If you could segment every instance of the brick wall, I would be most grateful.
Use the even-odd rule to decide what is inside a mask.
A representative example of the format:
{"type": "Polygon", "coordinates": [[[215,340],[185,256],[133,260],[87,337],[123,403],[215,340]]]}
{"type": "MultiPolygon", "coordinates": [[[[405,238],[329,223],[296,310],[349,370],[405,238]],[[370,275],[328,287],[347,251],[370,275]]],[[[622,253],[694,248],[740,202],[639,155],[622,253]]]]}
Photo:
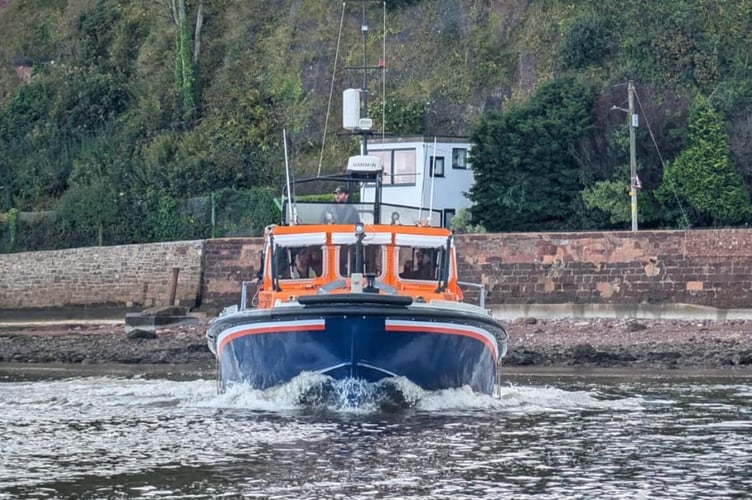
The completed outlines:
{"type": "MultiPolygon", "coordinates": [[[[458,235],[457,241],[461,281],[486,284],[486,304],[659,304],[682,303],[727,308],[749,308],[752,301],[752,230],[726,230],[500,234],[458,235]]],[[[230,238],[203,241],[79,249],[0,255],[0,310],[107,305],[142,307],[166,304],[172,267],[181,268],[177,296],[179,304],[190,306],[200,304],[204,310],[213,312],[239,301],[242,280],[252,280],[258,268],[262,242],[260,238],[230,238]]],[[[477,301],[477,291],[467,288],[466,295],[469,300],[477,301]]]]}
{"type": "Polygon", "coordinates": [[[203,265],[204,271],[204,277],[202,285],[202,306],[209,310],[220,310],[224,307],[239,303],[242,281],[254,279],[259,267],[263,242],[263,238],[229,238],[225,239],[205,240],[203,265]]]}
{"type": "Polygon", "coordinates": [[[63,307],[110,307],[143,308],[162,305],[167,305],[172,277],[172,268],[179,268],[176,302],[180,305],[191,307],[195,306],[200,297],[202,264],[203,241],[84,248],[0,255],[0,310],[27,310],[63,307]]]}
{"type": "MultiPolygon", "coordinates": [[[[683,303],[726,308],[750,308],[752,294],[752,230],[695,230],[679,231],[495,234],[457,236],[460,275],[464,281],[485,283],[487,289],[486,304],[642,304],[683,303]]],[[[468,298],[476,298],[478,293],[468,292],[468,298]]]]}

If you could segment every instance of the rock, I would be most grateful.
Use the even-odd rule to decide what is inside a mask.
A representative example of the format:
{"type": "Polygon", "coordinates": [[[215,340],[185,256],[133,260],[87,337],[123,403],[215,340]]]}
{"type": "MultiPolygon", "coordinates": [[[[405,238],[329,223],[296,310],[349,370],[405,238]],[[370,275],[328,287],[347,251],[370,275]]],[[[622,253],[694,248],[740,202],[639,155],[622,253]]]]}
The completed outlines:
{"type": "Polygon", "coordinates": [[[752,352],[748,351],[746,352],[742,352],[739,357],[738,364],[741,365],[752,365],[752,352]]]}
{"type": "Polygon", "coordinates": [[[507,356],[503,358],[502,362],[504,365],[515,366],[522,366],[541,365],[544,358],[540,353],[522,348],[512,348],[508,353],[507,356]]]}
{"type": "Polygon", "coordinates": [[[145,339],[149,340],[159,338],[155,332],[146,330],[135,329],[126,335],[130,339],[145,339]]]}
{"type": "Polygon", "coordinates": [[[587,343],[581,343],[583,344],[578,344],[571,348],[570,352],[574,362],[580,364],[588,361],[595,357],[597,352],[593,347],[593,346],[587,343]]]}
{"type": "Polygon", "coordinates": [[[627,324],[627,330],[630,332],[643,331],[647,329],[647,327],[645,324],[635,321],[629,321],[627,324]]]}
{"type": "Polygon", "coordinates": [[[209,349],[208,345],[205,341],[204,343],[196,344],[188,344],[185,349],[185,351],[190,353],[203,352],[211,352],[209,349]]]}
{"type": "Polygon", "coordinates": [[[116,363],[127,364],[138,364],[142,362],[142,358],[140,357],[128,357],[124,356],[122,357],[117,357],[112,359],[112,361],[116,363]]]}

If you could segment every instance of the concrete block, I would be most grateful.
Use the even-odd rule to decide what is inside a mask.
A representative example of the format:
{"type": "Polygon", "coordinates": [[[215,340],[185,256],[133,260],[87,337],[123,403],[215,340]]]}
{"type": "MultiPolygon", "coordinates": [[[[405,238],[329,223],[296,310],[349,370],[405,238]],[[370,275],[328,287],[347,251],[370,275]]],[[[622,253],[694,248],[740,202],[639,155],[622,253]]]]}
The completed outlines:
{"type": "Polygon", "coordinates": [[[199,317],[188,315],[151,315],[135,312],[133,313],[127,313],[125,319],[125,332],[130,333],[136,330],[150,332],[154,332],[158,329],[170,326],[191,325],[199,323],[199,317]]]}

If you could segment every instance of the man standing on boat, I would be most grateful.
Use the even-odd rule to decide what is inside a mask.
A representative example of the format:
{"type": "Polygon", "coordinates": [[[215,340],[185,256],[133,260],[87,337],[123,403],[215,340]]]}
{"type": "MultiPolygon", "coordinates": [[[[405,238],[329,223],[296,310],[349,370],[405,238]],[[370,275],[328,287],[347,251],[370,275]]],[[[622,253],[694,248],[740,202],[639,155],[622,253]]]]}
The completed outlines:
{"type": "Polygon", "coordinates": [[[349,202],[349,190],[343,186],[339,186],[334,190],[335,200],[335,204],[326,212],[324,222],[331,224],[354,224],[361,222],[356,208],[349,202]]]}

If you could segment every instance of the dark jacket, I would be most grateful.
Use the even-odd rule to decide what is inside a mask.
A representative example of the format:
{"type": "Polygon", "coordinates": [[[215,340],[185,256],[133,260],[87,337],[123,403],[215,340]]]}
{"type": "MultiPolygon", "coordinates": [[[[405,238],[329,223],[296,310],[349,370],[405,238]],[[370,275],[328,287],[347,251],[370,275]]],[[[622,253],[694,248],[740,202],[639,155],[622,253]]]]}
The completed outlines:
{"type": "Polygon", "coordinates": [[[322,222],[326,223],[343,224],[355,224],[361,221],[356,209],[352,204],[346,203],[335,203],[327,211],[322,222]]]}

